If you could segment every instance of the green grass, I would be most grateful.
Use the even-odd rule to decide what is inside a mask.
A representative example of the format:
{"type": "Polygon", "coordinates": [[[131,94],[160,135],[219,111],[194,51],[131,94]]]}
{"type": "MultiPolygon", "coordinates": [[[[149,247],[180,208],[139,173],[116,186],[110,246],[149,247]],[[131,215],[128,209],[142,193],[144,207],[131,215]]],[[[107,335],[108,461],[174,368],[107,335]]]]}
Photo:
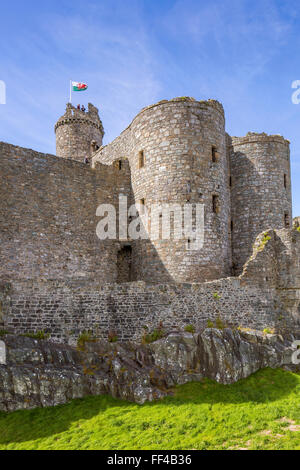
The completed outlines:
{"type": "Polygon", "coordinates": [[[174,395],[158,402],[148,403],[142,406],[114,399],[108,396],[89,397],[53,408],[20,411],[10,414],[0,413],[0,449],[105,449],[116,450],[127,449],[180,450],[245,448],[250,449],[300,449],[300,432],[297,427],[300,423],[300,375],[280,370],[265,369],[233,385],[226,386],[207,380],[200,383],[192,383],[177,387],[174,391],[174,395]]]}

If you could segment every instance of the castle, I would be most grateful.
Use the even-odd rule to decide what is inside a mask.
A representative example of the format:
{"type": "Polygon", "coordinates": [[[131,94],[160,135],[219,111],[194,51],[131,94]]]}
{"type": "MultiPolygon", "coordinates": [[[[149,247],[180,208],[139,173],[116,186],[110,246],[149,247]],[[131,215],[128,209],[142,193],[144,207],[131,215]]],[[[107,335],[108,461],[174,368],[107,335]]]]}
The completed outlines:
{"type": "MultiPolygon", "coordinates": [[[[223,106],[215,100],[201,101],[184,97],[160,102],[144,108],[112,143],[102,147],[104,131],[97,109],[90,103],[87,113],[68,104],[66,112],[55,124],[57,156],[48,155],[0,142],[0,164],[2,177],[0,218],[1,238],[0,296],[1,300],[0,324],[17,332],[45,330],[56,340],[72,341],[82,330],[92,330],[98,337],[105,337],[114,330],[120,339],[139,338],[144,328],[151,328],[160,322],[173,327],[189,323],[196,324],[221,317],[233,324],[254,327],[294,328],[299,325],[300,305],[300,234],[296,225],[293,229],[289,142],[279,135],[249,133],[244,137],[230,137],[226,132],[223,106]],[[204,246],[198,250],[187,250],[188,238],[134,240],[129,237],[100,240],[96,234],[97,219],[96,211],[99,204],[111,204],[118,209],[119,195],[126,196],[130,204],[138,203],[146,207],[167,204],[202,204],[204,208],[204,246]]],[[[155,223],[161,223],[159,213],[155,223]]]]}

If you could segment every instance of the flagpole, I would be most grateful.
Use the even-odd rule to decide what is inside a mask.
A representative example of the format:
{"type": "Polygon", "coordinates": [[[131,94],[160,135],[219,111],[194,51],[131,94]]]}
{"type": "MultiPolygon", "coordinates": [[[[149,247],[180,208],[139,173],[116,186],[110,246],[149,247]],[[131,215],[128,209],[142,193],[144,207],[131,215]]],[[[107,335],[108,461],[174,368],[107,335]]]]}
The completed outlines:
{"type": "Polygon", "coordinates": [[[72,80],[70,80],[70,103],[72,103],[72,80]]]}

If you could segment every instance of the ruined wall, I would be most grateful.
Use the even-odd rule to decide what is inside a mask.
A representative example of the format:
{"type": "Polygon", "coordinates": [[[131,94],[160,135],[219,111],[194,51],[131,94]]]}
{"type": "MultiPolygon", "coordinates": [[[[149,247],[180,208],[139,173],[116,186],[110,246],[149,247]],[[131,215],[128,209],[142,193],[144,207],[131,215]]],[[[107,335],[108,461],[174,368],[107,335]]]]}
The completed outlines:
{"type": "Polygon", "coordinates": [[[103,126],[98,114],[98,109],[89,103],[87,112],[79,111],[68,102],[65,114],[61,117],[60,117],[55,126],[56,140],[56,152],[57,156],[83,162],[85,157],[90,157],[95,150],[93,148],[93,144],[97,144],[98,148],[101,147],[104,134],[103,126]]]}
{"type": "Polygon", "coordinates": [[[232,277],[203,283],[154,284],[142,282],[123,283],[127,276],[126,269],[119,269],[117,280],[123,284],[103,284],[102,277],[86,279],[56,279],[12,280],[0,283],[0,294],[2,317],[1,328],[18,334],[43,330],[50,333],[52,339],[74,344],[82,331],[90,331],[98,338],[107,339],[110,333],[116,334],[120,340],[140,340],[145,331],[150,331],[161,323],[168,329],[182,329],[189,323],[199,328],[206,326],[208,320],[213,321],[220,319],[225,324],[255,329],[274,328],[279,332],[300,331],[300,232],[295,228],[291,230],[282,229],[278,231],[270,230],[259,235],[255,241],[253,253],[244,268],[242,275],[236,279],[232,277]]]}
{"type": "Polygon", "coordinates": [[[293,224],[296,228],[300,227],[300,217],[295,217],[293,220],[293,224]]]}
{"type": "Polygon", "coordinates": [[[246,137],[232,137],[232,145],[230,153],[231,181],[231,206],[233,263],[236,273],[240,273],[244,264],[252,252],[252,246],[258,234],[270,228],[279,229],[292,226],[292,209],[289,142],[279,135],[270,136],[263,134],[248,133],[246,137]]]}
{"type": "Polygon", "coordinates": [[[0,211],[1,242],[0,247],[1,262],[0,267],[0,279],[38,279],[95,278],[103,282],[115,282],[117,278],[117,254],[120,244],[111,240],[100,241],[96,235],[96,226],[99,220],[96,216],[96,209],[100,203],[118,204],[117,193],[130,194],[130,174],[128,165],[124,165],[121,170],[113,166],[101,165],[95,170],[82,163],[36,152],[0,142],[0,171],[1,175],[0,198],[1,202],[0,211]]]}
{"type": "Polygon", "coordinates": [[[279,316],[280,323],[283,327],[286,323],[292,322],[300,330],[300,231],[296,227],[290,230],[285,229],[277,230],[269,230],[260,234],[255,242],[252,256],[245,265],[242,276],[243,284],[259,287],[263,289],[267,286],[276,289],[277,304],[280,305],[281,312],[279,316]]]}
{"type": "Polygon", "coordinates": [[[214,321],[218,318],[233,325],[259,329],[274,327],[280,310],[275,298],[275,290],[266,286],[262,288],[248,285],[241,288],[241,279],[229,278],[202,284],[171,284],[153,285],[140,282],[119,285],[115,284],[105,285],[93,282],[76,281],[49,281],[45,282],[13,281],[6,296],[4,323],[3,328],[16,333],[33,332],[43,330],[50,333],[53,340],[75,343],[81,332],[90,330],[97,338],[107,339],[110,332],[116,333],[119,340],[140,340],[145,331],[150,331],[162,322],[165,328],[174,329],[178,328],[182,329],[189,323],[197,327],[207,326],[207,320],[214,321]]]}
{"type": "MultiPolygon", "coordinates": [[[[189,98],[180,98],[161,102],[143,109],[136,117],[128,128],[113,142],[99,151],[93,159],[93,166],[98,162],[109,163],[124,155],[129,159],[131,169],[133,194],[137,203],[144,199],[146,206],[149,210],[154,203],[177,203],[182,206],[187,203],[202,203],[205,208],[205,234],[204,247],[200,250],[187,250],[188,235],[180,240],[152,240],[148,242],[133,242],[133,261],[136,279],[159,282],[196,282],[219,278],[229,275],[231,271],[231,252],[228,232],[230,215],[230,199],[228,177],[228,162],[226,153],[224,112],[220,103],[212,100],[198,102],[189,98]],[[217,198],[217,212],[213,212],[213,195],[217,198]],[[217,155],[215,162],[212,158],[213,147],[217,155]],[[144,165],[140,165],[141,151],[143,153],[144,165]]],[[[154,224],[160,224],[158,216],[154,224]]],[[[151,228],[148,224],[145,228],[150,232],[151,228]]]]}

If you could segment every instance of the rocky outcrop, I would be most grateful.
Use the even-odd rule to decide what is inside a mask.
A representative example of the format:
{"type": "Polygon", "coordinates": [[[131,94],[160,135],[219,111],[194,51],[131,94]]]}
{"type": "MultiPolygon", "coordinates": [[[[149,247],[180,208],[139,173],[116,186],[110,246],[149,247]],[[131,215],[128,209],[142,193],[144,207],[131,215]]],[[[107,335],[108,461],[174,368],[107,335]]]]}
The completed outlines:
{"type": "Polygon", "coordinates": [[[2,365],[0,365],[0,410],[9,411],[26,408],[53,406],[67,402],[72,399],[92,395],[107,394],[142,404],[146,401],[158,399],[172,393],[172,387],[192,381],[198,381],[205,377],[213,379],[221,383],[229,384],[246,377],[265,366],[275,368],[292,363],[291,357],[294,351],[292,344],[295,338],[275,335],[266,335],[256,332],[241,332],[228,329],[207,329],[196,334],[174,332],[153,343],[144,345],[133,343],[86,342],[76,349],[66,345],[37,340],[22,336],[6,335],[2,337],[2,365]]]}

